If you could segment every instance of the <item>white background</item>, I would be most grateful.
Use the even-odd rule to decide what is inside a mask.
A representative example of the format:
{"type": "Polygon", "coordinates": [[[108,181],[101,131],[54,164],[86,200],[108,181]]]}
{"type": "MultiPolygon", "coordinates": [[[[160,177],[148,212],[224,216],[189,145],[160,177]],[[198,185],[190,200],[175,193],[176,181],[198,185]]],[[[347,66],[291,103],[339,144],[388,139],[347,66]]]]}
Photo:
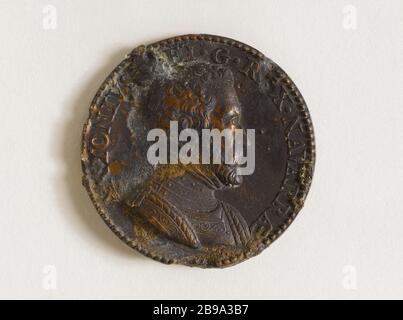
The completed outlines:
{"type": "Polygon", "coordinates": [[[403,156],[403,18],[403,2],[399,0],[354,0],[202,1],[180,0],[158,1],[59,1],[55,0],[15,1],[1,0],[0,5],[0,86],[1,104],[0,147],[1,211],[0,252],[0,298],[223,298],[403,298],[403,212],[402,208],[403,156]],[[231,37],[259,49],[286,70],[304,95],[314,122],[317,144],[317,162],[313,185],[304,209],[288,231],[261,255],[236,266],[222,270],[204,270],[179,266],[166,266],[144,257],[127,247],[110,232],[96,212],[82,186],[79,150],[82,126],[86,119],[90,102],[101,82],[132,48],[168,37],[188,33],[208,33],[231,37]],[[49,23],[48,4],[56,8],[56,26],[49,23]],[[351,30],[351,8],[356,8],[357,28],[351,30]]]}

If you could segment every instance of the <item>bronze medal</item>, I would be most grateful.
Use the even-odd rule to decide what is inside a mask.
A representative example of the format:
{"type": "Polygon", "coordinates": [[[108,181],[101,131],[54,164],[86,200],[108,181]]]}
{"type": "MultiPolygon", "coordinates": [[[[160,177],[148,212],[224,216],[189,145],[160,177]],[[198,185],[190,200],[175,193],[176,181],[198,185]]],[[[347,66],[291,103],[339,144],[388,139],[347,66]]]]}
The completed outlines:
{"type": "MultiPolygon", "coordinates": [[[[98,91],[91,105],[89,118],[84,127],[81,158],[84,173],[83,182],[98,212],[114,233],[127,244],[147,256],[164,263],[174,263],[202,267],[225,267],[237,264],[260,253],[282,234],[292,222],[304,204],[312,178],[315,155],[312,123],[304,100],[295,85],[281,68],[257,50],[231,39],[208,35],[186,35],[135,48],[109,75],[98,91]],[[211,162],[200,161],[201,155],[192,155],[194,162],[175,161],[189,154],[181,135],[186,128],[201,135],[209,130],[245,132],[253,129],[253,173],[240,175],[240,164],[235,160],[231,163],[213,161],[214,156],[219,160],[217,151],[207,158],[211,162]],[[166,132],[167,148],[154,153],[162,159],[165,155],[167,163],[150,163],[149,156],[157,140],[150,140],[150,132],[166,132]]],[[[198,148],[206,148],[202,139],[198,148]]]]}

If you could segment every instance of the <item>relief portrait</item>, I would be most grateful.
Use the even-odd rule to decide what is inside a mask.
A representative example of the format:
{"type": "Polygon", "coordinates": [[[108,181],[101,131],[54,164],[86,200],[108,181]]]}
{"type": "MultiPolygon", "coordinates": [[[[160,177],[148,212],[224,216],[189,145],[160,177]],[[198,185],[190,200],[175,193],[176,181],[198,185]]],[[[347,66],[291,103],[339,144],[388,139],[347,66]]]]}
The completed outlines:
{"type": "Polygon", "coordinates": [[[99,88],[91,104],[88,119],[83,128],[81,159],[83,171],[83,184],[102,219],[124,243],[146,256],[167,264],[174,263],[205,268],[232,266],[259,254],[280,237],[295,219],[305,202],[313,176],[315,157],[315,146],[312,122],[305,101],[293,81],[277,64],[254,48],[230,38],[200,34],[174,37],[133,49],[109,75],[99,88]]]}
{"type": "MultiPolygon", "coordinates": [[[[218,164],[168,164],[150,165],[145,158],[145,152],[150,143],[145,140],[147,130],[158,128],[165,130],[169,136],[169,121],[177,121],[179,132],[183,129],[195,129],[201,134],[201,129],[227,129],[242,128],[242,107],[238,99],[234,86],[234,78],[231,71],[222,66],[205,62],[189,65],[184,65],[173,70],[152,54],[148,54],[144,69],[141,72],[141,78],[137,80],[135,71],[131,82],[135,81],[135,97],[127,107],[127,127],[130,132],[130,139],[126,143],[131,158],[125,160],[125,179],[119,178],[115,183],[117,192],[127,205],[129,214],[136,221],[142,220],[144,228],[149,228],[177,243],[191,248],[246,245],[250,238],[250,230],[245,220],[237,209],[215,197],[215,191],[240,187],[243,176],[237,175],[237,163],[229,165],[224,163],[218,164]]],[[[130,99],[133,95],[127,85],[123,83],[120,91],[130,99]]]]}

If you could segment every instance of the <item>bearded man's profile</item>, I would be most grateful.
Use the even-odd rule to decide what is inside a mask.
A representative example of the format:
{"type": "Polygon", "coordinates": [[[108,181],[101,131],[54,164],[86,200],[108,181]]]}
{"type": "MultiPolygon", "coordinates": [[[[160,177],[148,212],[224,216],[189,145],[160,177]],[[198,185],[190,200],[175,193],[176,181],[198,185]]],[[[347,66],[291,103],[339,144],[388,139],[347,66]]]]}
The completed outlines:
{"type": "MultiPolygon", "coordinates": [[[[230,164],[178,164],[156,165],[135,198],[130,201],[131,213],[136,219],[140,217],[145,220],[147,225],[166,237],[186,246],[193,248],[221,245],[235,246],[244,245],[250,240],[250,230],[242,215],[233,207],[215,197],[215,191],[238,187],[242,182],[242,177],[237,174],[237,164],[230,164]]],[[[154,80],[147,96],[138,106],[143,122],[148,123],[148,128],[159,128],[165,130],[169,136],[170,121],[177,121],[179,131],[190,128],[196,130],[201,135],[201,129],[214,129],[241,128],[241,108],[234,85],[234,77],[231,71],[219,65],[202,63],[184,70],[174,78],[165,77],[161,80],[154,80]]],[[[132,135],[136,137],[135,131],[132,135]]]]}

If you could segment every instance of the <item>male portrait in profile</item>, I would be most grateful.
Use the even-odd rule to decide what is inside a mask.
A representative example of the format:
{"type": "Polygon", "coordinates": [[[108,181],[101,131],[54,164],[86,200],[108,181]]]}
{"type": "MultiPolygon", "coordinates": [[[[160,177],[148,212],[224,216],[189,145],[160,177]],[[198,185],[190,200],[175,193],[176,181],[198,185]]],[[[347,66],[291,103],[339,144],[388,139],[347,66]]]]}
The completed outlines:
{"type": "MultiPolygon", "coordinates": [[[[158,165],[148,178],[135,200],[130,202],[132,213],[136,217],[140,216],[159,233],[183,245],[193,248],[204,246],[226,245],[231,246],[245,245],[250,240],[250,231],[248,225],[238,210],[215,197],[215,191],[238,187],[242,182],[242,176],[237,175],[237,164],[194,164],[158,165]]],[[[150,93],[138,108],[141,112],[142,121],[148,123],[149,128],[159,128],[169,131],[170,121],[177,121],[179,131],[186,129],[194,129],[201,135],[201,129],[228,129],[241,128],[241,108],[234,85],[234,78],[232,72],[220,65],[201,63],[179,71],[174,79],[169,77],[152,81],[150,93]]]]}

